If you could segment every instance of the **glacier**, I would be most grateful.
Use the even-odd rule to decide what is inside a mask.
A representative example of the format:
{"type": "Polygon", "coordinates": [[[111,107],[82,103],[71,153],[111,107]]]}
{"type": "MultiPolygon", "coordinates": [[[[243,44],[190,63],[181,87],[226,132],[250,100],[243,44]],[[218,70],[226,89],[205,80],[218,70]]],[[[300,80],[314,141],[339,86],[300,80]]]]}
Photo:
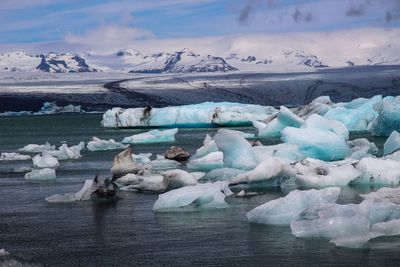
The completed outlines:
{"type": "Polygon", "coordinates": [[[127,137],[125,137],[122,141],[123,144],[144,144],[153,143],[170,142],[174,142],[175,140],[175,136],[178,131],[178,127],[173,129],[161,130],[156,129],[143,133],[134,135],[127,137]]]}

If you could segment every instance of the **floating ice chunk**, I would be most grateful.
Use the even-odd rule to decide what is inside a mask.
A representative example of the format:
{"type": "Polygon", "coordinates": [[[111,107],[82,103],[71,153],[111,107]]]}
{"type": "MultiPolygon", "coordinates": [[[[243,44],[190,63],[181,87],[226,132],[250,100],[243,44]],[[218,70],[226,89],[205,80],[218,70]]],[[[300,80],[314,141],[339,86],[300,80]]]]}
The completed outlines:
{"type": "Polygon", "coordinates": [[[125,149],[129,146],[121,143],[117,142],[113,139],[105,140],[100,139],[96,137],[93,137],[91,141],[88,142],[87,146],[88,150],[93,151],[115,150],[118,149],[125,149]]]}
{"type": "Polygon", "coordinates": [[[0,157],[0,161],[8,161],[23,160],[27,160],[31,159],[31,156],[29,155],[25,155],[17,153],[11,153],[3,152],[5,153],[1,153],[0,157]]]}
{"type": "Polygon", "coordinates": [[[362,175],[352,183],[359,184],[368,184],[391,185],[399,185],[400,179],[400,162],[395,160],[366,157],[362,159],[356,164],[356,168],[362,175]]]}
{"type": "Polygon", "coordinates": [[[368,141],[368,139],[364,138],[361,138],[350,141],[347,142],[347,143],[352,151],[352,153],[350,157],[355,159],[359,159],[359,160],[365,157],[370,157],[379,153],[379,149],[377,147],[374,143],[368,141]]]}
{"type": "Polygon", "coordinates": [[[308,208],[321,203],[334,203],[338,198],[340,191],[340,187],[332,187],[319,190],[314,189],[303,191],[295,190],[290,192],[287,196],[277,199],[268,202],[255,208],[247,213],[246,215],[250,222],[255,223],[281,225],[289,225],[292,221],[296,220],[301,213],[308,208]]]}
{"type": "Polygon", "coordinates": [[[387,155],[396,151],[400,149],[400,133],[396,131],[393,131],[388,138],[384,144],[384,155],[387,155]]]}
{"type": "Polygon", "coordinates": [[[37,155],[32,158],[34,168],[55,168],[59,166],[59,162],[58,162],[57,158],[56,158],[45,152],[43,152],[42,155],[43,156],[37,155]]]}
{"type": "Polygon", "coordinates": [[[333,132],[314,129],[304,129],[288,127],[282,131],[282,138],[285,143],[298,145],[300,152],[305,156],[328,161],[338,160],[343,159],[351,154],[351,151],[348,146],[346,142],[340,137],[333,132]]]}
{"type": "Polygon", "coordinates": [[[388,136],[394,131],[400,131],[400,96],[394,97],[388,96],[383,99],[378,103],[374,107],[377,112],[378,112],[378,116],[374,119],[369,128],[372,134],[380,136],[388,136]]]}
{"type": "Polygon", "coordinates": [[[213,152],[217,152],[218,150],[218,148],[214,140],[207,134],[203,142],[203,146],[196,150],[196,153],[189,159],[194,159],[201,158],[213,152]]]}
{"type": "Polygon", "coordinates": [[[273,107],[235,103],[223,102],[218,103],[210,102],[205,103],[161,108],[131,108],[129,109],[115,108],[106,111],[103,115],[102,125],[105,127],[113,127],[158,126],[177,126],[194,127],[211,125],[240,126],[251,125],[251,121],[258,120],[263,120],[276,111],[273,107]]]}
{"type": "Polygon", "coordinates": [[[63,195],[59,194],[52,195],[48,197],[46,197],[46,201],[51,202],[57,203],[58,202],[68,202],[83,201],[90,200],[93,193],[97,190],[97,186],[92,179],[87,179],[89,180],[85,180],[85,182],[83,186],[78,192],[74,193],[67,193],[63,195]]]}
{"type": "Polygon", "coordinates": [[[215,152],[212,152],[203,157],[191,160],[187,163],[187,167],[192,170],[203,171],[209,171],[215,169],[221,168],[224,166],[223,157],[223,153],[219,151],[215,152]]]}
{"type": "Polygon", "coordinates": [[[323,116],[332,120],[336,120],[342,122],[346,126],[349,131],[367,131],[373,121],[378,116],[378,112],[374,111],[374,106],[382,100],[382,96],[378,95],[369,99],[359,98],[347,103],[338,103],[333,105],[332,109],[331,109],[323,116]]]}
{"type": "Polygon", "coordinates": [[[265,159],[272,157],[271,156],[280,158],[281,159],[288,162],[294,162],[299,161],[305,158],[305,155],[300,152],[299,149],[298,145],[282,143],[280,144],[269,146],[259,146],[253,147],[253,151],[257,160],[257,162],[261,162],[265,159]]]}
{"type": "Polygon", "coordinates": [[[152,155],[152,153],[140,153],[138,154],[132,154],[132,156],[134,160],[135,161],[139,164],[143,164],[142,165],[151,163],[151,159],[150,158],[152,155]]]}
{"type": "Polygon", "coordinates": [[[296,183],[301,186],[310,187],[316,187],[341,186],[345,186],[360,176],[360,174],[351,164],[347,164],[334,166],[327,164],[323,162],[304,160],[295,164],[295,169],[297,170],[296,179],[296,183]]]}
{"type": "Polygon", "coordinates": [[[152,170],[157,171],[174,169],[181,165],[181,163],[177,161],[173,160],[166,159],[163,155],[157,155],[157,156],[156,160],[151,161],[152,170]]]}
{"type": "Polygon", "coordinates": [[[332,102],[329,96],[321,96],[316,98],[310,103],[310,104],[302,106],[301,106],[293,111],[298,116],[304,119],[305,119],[312,115],[313,114],[317,114],[322,116],[328,112],[331,108],[332,102]]]}
{"type": "Polygon", "coordinates": [[[227,168],[220,168],[209,171],[205,176],[200,179],[202,180],[221,181],[226,181],[231,179],[241,173],[246,172],[246,171],[241,169],[227,168]]]}
{"type": "Polygon", "coordinates": [[[49,168],[46,168],[42,169],[33,170],[30,172],[25,174],[24,178],[28,180],[34,180],[41,181],[52,180],[56,179],[56,173],[54,169],[49,168]]]}
{"type": "Polygon", "coordinates": [[[243,173],[239,174],[232,179],[231,178],[230,184],[249,183],[264,181],[271,181],[273,186],[279,186],[283,180],[295,175],[296,173],[294,169],[288,164],[274,157],[269,157],[271,158],[266,159],[258,164],[253,170],[243,173]]]}
{"type": "Polygon", "coordinates": [[[60,113],[79,113],[84,112],[80,105],[75,106],[71,104],[63,107],[59,107],[55,102],[45,102],[42,107],[39,111],[34,113],[34,115],[44,115],[60,113]]]}
{"type": "Polygon", "coordinates": [[[227,167],[242,169],[252,169],[256,167],[257,163],[251,146],[246,139],[244,139],[241,135],[227,129],[220,129],[214,137],[214,140],[217,145],[219,150],[223,152],[223,157],[224,165],[227,167]]]}
{"type": "Polygon", "coordinates": [[[187,186],[164,193],[159,196],[152,209],[157,212],[182,211],[205,209],[226,208],[227,204],[225,201],[225,197],[232,194],[226,182],[217,182],[213,183],[198,184],[193,186],[187,186]]]}
{"type": "Polygon", "coordinates": [[[133,148],[129,147],[128,148],[121,152],[114,158],[113,165],[111,169],[111,170],[113,174],[113,180],[123,176],[124,175],[128,173],[136,173],[143,170],[143,168],[137,164],[133,157],[132,156],[132,149],[133,148]]]}
{"type": "Polygon", "coordinates": [[[313,129],[324,131],[331,132],[335,134],[339,137],[344,140],[348,140],[349,136],[349,132],[345,125],[342,123],[338,121],[328,119],[323,117],[316,114],[312,115],[306,119],[305,124],[303,124],[302,128],[313,129]]]}
{"type": "Polygon", "coordinates": [[[143,133],[124,138],[122,142],[122,143],[127,144],[142,144],[153,143],[170,142],[174,142],[175,140],[175,134],[179,131],[177,130],[179,129],[175,128],[174,129],[162,130],[156,130],[158,129],[153,130],[143,133]]]}
{"type": "Polygon", "coordinates": [[[67,144],[64,144],[59,147],[58,150],[50,151],[46,151],[46,153],[55,157],[60,160],[71,159],[77,159],[81,157],[81,150],[85,147],[85,143],[84,142],[80,142],[79,144],[74,146],[68,147],[67,144]]]}
{"type": "Polygon", "coordinates": [[[27,145],[22,148],[19,149],[20,152],[33,153],[42,153],[40,152],[55,150],[55,146],[51,146],[47,141],[44,145],[31,144],[27,145]]]}
{"type": "Polygon", "coordinates": [[[272,116],[267,123],[260,122],[254,121],[252,125],[258,129],[258,136],[269,137],[279,137],[282,129],[289,126],[296,127],[300,127],[304,122],[304,120],[300,118],[287,108],[281,105],[280,110],[277,114],[272,115],[272,116]]]}

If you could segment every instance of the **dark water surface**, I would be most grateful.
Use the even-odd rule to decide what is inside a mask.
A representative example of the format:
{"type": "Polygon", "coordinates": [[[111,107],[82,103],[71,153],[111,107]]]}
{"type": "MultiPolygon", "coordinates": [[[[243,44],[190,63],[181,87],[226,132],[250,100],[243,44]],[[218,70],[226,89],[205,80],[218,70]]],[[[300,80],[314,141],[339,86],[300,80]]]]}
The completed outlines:
{"type": "MultiPolygon", "coordinates": [[[[338,248],[323,239],[299,239],[292,235],[289,227],[280,227],[249,224],[245,216],[247,211],[269,200],[283,196],[296,187],[292,181],[287,182],[281,190],[272,190],[263,195],[246,198],[227,197],[230,208],[210,211],[155,214],[151,209],[158,195],[126,192],[120,192],[120,201],[109,204],[95,204],[90,201],[77,203],[47,203],[44,199],[51,194],[73,192],[80,189],[85,179],[92,178],[96,170],[107,178],[113,157],[119,152],[94,152],[84,151],[82,159],[60,161],[56,182],[38,183],[24,181],[23,173],[9,173],[10,169],[31,165],[31,161],[13,162],[0,162],[0,246],[13,254],[51,266],[257,266],[396,266],[400,266],[400,238],[396,237],[376,240],[370,243],[370,249],[359,250],[338,248]]],[[[83,141],[88,142],[93,135],[102,138],[113,138],[119,142],[123,137],[144,130],[124,130],[102,129],[100,125],[101,115],[64,115],[40,117],[0,118],[0,152],[13,151],[27,144],[48,142],[58,145],[63,141],[73,144],[83,141]]],[[[218,129],[181,129],[177,135],[177,144],[192,152],[200,146],[206,133],[213,133],[218,129]]],[[[358,194],[370,192],[370,188],[361,188],[344,187],[338,202],[342,203],[359,202],[358,194]]],[[[172,144],[134,146],[136,153],[143,152],[162,153],[172,144]]],[[[378,145],[382,146],[383,138],[374,138],[378,145]]],[[[273,143],[278,140],[262,140],[264,144],[273,143]]],[[[244,131],[253,131],[244,127],[244,131]]]]}

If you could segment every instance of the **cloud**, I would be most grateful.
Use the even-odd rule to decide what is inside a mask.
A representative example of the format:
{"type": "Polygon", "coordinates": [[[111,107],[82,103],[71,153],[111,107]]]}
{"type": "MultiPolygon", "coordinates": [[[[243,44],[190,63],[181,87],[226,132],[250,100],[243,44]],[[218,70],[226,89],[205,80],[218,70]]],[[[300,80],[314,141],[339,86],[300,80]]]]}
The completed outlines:
{"type": "Polygon", "coordinates": [[[363,4],[361,4],[357,6],[351,6],[345,11],[346,16],[354,16],[358,17],[364,15],[365,11],[365,5],[363,4]]]}
{"type": "Polygon", "coordinates": [[[312,13],[310,12],[304,12],[300,11],[298,7],[296,7],[295,11],[292,15],[293,19],[296,23],[305,22],[310,22],[314,19],[312,13]]]}
{"type": "Polygon", "coordinates": [[[254,0],[249,0],[243,8],[240,13],[238,20],[240,23],[245,24],[247,23],[253,10],[258,3],[260,1],[254,0]]]}
{"type": "Polygon", "coordinates": [[[138,40],[151,39],[155,37],[153,33],[147,30],[125,26],[111,25],[113,26],[104,26],[94,29],[88,31],[81,35],[68,34],[65,36],[65,40],[68,44],[79,45],[83,47],[83,48],[100,51],[111,51],[115,49],[119,49],[131,46],[138,40]]]}

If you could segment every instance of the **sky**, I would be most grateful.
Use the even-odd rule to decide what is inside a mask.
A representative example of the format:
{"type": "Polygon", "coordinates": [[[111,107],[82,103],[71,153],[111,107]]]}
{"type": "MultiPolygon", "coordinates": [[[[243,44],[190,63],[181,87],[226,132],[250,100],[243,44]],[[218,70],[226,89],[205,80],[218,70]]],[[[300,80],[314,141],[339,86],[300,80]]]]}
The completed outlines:
{"type": "Polygon", "coordinates": [[[0,50],[14,50],[21,47],[28,50],[68,50],[73,51],[110,50],[131,46],[144,40],[174,40],[229,36],[237,34],[286,34],[303,32],[339,31],[363,28],[379,28],[388,30],[400,27],[400,0],[158,0],[123,0],[117,1],[103,0],[0,0],[0,50]]]}

